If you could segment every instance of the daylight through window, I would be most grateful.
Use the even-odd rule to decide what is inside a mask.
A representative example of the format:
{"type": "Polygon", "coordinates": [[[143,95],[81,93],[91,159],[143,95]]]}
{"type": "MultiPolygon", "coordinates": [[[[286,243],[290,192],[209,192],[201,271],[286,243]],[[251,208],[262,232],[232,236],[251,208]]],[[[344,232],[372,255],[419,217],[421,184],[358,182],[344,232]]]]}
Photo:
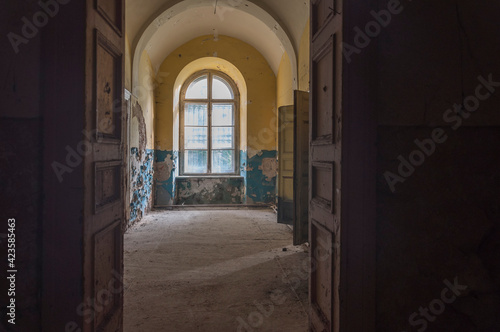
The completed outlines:
{"type": "Polygon", "coordinates": [[[181,153],[181,173],[185,175],[230,174],[236,174],[238,157],[238,126],[239,121],[238,102],[239,95],[233,81],[225,74],[215,71],[203,71],[193,76],[185,83],[181,96],[181,129],[180,133],[181,153]]]}

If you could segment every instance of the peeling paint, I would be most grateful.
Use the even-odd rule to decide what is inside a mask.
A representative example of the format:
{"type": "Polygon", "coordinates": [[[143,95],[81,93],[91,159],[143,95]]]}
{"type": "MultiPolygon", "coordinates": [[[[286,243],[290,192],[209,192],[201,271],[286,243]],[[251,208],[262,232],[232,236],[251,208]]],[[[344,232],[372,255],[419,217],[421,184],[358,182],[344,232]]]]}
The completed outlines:
{"type": "Polygon", "coordinates": [[[155,205],[174,205],[175,189],[175,175],[177,166],[178,152],[176,151],[169,151],[155,150],[155,205]]]}
{"type": "Polygon", "coordinates": [[[138,132],[137,130],[138,138],[138,148],[136,148],[136,152],[138,153],[140,159],[141,157],[142,159],[142,154],[145,150],[146,152],[147,140],[146,132],[147,130],[145,120],[143,112],[141,105],[137,102],[133,104],[132,111],[132,117],[137,119],[138,123],[138,132]]]}
{"type": "Polygon", "coordinates": [[[276,177],[278,173],[278,162],[276,158],[264,158],[262,159],[262,163],[259,167],[259,170],[261,170],[263,175],[266,177],[266,181],[272,181],[272,178],[276,177]]]}
{"type": "Polygon", "coordinates": [[[218,178],[206,177],[183,177],[177,179],[176,203],[180,205],[211,204],[243,204],[243,197],[244,177],[222,177],[218,178]]]}
{"type": "Polygon", "coordinates": [[[176,177],[178,155],[178,151],[169,151],[155,150],[155,205],[194,204],[265,204],[274,203],[276,198],[276,181],[278,169],[277,154],[276,150],[253,150],[253,156],[249,159],[247,151],[240,151],[240,177],[176,177]]]}
{"type": "Polygon", "coordinates": [[[259,150],[252,153],[253,156],[248,158],[246,169],[246,182],[247,202],[248,204],[261,203],[275,203],[276,195],[277,162],[277,150],[259,150]]]}
{"type": "Polygon", "coordinates": [[[168,182],[173,175],[171,170],[175,170],[175,165],[174,154],[172,153],[168,153],[167,151],[167,154],[165,158],[159,158],[163,160],[164,161],[159,161],[158,155],[156,155],[154,168],[157,175],[156,180],[159,182],[168,182]]]}
{"type": "Polygon", "coordinates": [[[151,207],[153,176],[153,158],[154,152],[151,150],[147,150],[141,154],[138,148],[132,148],[131,153],[131,184],[130,221],[131,223],[141,219],[147,210],[151,207]]]}

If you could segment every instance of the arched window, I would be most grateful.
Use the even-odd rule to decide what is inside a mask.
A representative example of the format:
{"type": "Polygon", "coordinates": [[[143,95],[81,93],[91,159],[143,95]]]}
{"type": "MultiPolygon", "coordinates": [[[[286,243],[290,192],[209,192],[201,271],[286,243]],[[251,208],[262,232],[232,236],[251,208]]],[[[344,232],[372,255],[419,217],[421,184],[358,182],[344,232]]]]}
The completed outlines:
{"type": "Polygon", "coordinates": [[[208,70],[199,72],[192,76],[185,82],[181,91],[180,106],[180,169],[181,175],[196,175],[237,174],[238,167],[239,147],[238,139],[239,135],[239,94],[235,84],[230,77],[221,72],[208,70]]]}

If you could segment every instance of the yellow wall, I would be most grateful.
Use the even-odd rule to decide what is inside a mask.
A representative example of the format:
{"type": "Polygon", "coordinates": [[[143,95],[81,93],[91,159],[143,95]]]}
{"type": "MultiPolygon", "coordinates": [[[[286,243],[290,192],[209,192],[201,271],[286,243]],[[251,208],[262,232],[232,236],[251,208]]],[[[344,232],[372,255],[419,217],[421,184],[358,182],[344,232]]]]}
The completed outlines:
{"type": "Polygon", "coordinates": [[[308,19],[300,42],[298,60],[298,89],[304,91],[310,91],[309,79],[310,53],[310,22],[308,19]]]}
{"type": "Polygon", "coordinates": [[[278,72],[277,81],[277,103],[278,107],[289,105],[293,105],[293,77],[291,63],[290,59],[287,53],[285,52],[282,57],[278,72]]]}
{"type": "MultiPolygon", "coordinates": [[[[282,57],[278,72],[277,81],[277,93],[278,107],[293,105],[294,101],[293,82],[293,77],[291,63],[290,59],[287,53],[285,52],[282,57]]],[[[288,189],[284,185],[284,181],[279,180],[278,186],[280,186],[278,195],[282,198],[286,198],[293,197],[293,186],[288,186],[288,189]]],[[[286,131],[290,133],[285,140],[291,141],[293,146],[293,125],[292,127],[292,131],[286,131]]],[[[284,149],[286,143],[277,141],[279,144],[278,149],[284,149]]],[[[276,126],[277,133],[285,128],[279,128],[279,121],[277,121],[276,126]]],[[[286,173],[282,170],[283,175],[286,173]]]]}
{"type": "MultiPolygon", "coordinates": [[[[134,87],[133,94],[137,97],[137,101],[141,106],[146,128],[146,138],[147,140],[146,149],[153,149],[154,147],[153,141],[154,137],[154,110],[155,106],[154,97],[154,87],[155,89],[154,73],[149,56],[145,50],[141,56],[138,75],[139,81],[139,85],[134,87]]],[[[136,142],[139,143],[138,134],[139,136],[137,119],[131,118],[131,147],[137,147],[136,142]]]]}
{"type": "Polygon", "coordinates": [[[247,106],[247,128],[249,150],[276,150],[276,132],[275,128],[276,120],[275,114],[276,106],[276,76],[263,56],[252,46],[232,37],[224,36],[218,36],[218,40],[214,40],[214,36],[203,36],[194,39],[179,47],[166,58],[160,67],[157,76],[158,87],[155,91],[156,109],[156,126],[155,149],[167,151],[174,149],[174,89],[177,78],[183,69],[192,62],[201,58],[210,57],[216,57],[226,60],[235,66],[243,76],[246,82],[248,95],[247,106]]]}
{"type": "MultiPolygon", "coordinates": [[[[289,105],[293,105],[294,102],[293,97],[293,77],[291,63],[289,56],[285,51],[282,57],[279,68],[277,78],[277,106],[279,107],[289,105]]],[[[310,35],[309,20],[304,29],[300,42],[298,58],[298,90],[310,91],[309,82],[310,40],[310,35]]]]}

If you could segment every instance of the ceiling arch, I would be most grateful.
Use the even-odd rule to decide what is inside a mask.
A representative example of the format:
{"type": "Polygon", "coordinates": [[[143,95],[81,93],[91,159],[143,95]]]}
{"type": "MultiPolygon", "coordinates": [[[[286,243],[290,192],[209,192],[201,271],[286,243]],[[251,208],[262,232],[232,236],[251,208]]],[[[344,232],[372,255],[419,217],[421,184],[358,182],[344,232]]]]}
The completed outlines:
{"type": "Polygon", "coordinates": [[[154,69],[157,70],[165,58],[174,50],[186,42],[202,35],[211,35],[215,39],[219,35],[225,35],[237,38],[253,46],[265,57],[273,71],[277,73],[283,53],[287,53],[291,61],[294,89],[297,84],[297,58],[294,43],[284,27],[277,21],[273,15],[254,3],[246,0],[218,0],[216,8],[213,0],[184,0],[177,1],[168,8],[163,7],[156,12],[144,26],[143,31],[136,36],[133,48],[133,84],[137,87],[139,61],[144,49],[149,54],[154,69]]]}

